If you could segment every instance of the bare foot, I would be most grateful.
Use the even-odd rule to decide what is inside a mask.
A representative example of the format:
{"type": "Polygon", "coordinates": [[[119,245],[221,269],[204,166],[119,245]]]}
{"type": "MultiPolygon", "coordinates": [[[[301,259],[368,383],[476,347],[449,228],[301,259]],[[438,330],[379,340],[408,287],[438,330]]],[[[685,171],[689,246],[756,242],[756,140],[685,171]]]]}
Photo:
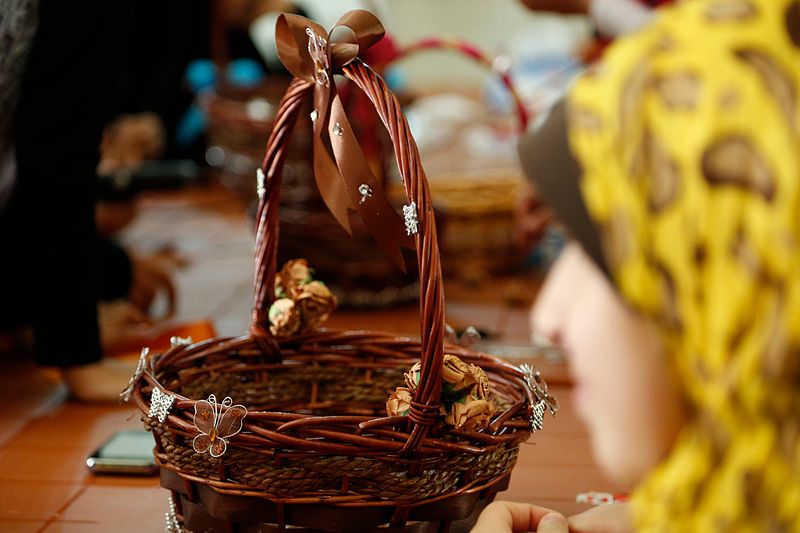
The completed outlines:
{"type": "Polygon", "coordinates": [[[90,402],[119,402],[121,392],[127,385],[136,368],[136,360],[105,358],[96,363],[80,366],[66,367],[61,369],[63,377],[73,397],[79,401],[90,402]]]}

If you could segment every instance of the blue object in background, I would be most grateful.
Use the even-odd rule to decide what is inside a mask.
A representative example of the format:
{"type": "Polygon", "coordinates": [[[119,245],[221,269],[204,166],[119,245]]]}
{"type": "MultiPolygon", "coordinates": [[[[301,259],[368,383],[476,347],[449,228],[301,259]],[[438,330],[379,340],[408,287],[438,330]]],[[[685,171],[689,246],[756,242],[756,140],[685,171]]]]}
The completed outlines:
{"type": "MultiPolygon", "coordinates": [[[[205,110],[198,102],[203,95],[213,91],[218,83],[218,68],[209,58],[192,61],[187,67],[185,77],[188,86],[195,96],[195,101],[188,109],[178,124],[175,135],[175,141],[178,146],[187,146],[194,142],[207,128],[208,120],[205,110]]],[[[244,89],[256,87],[263,82],[266,73],[259,63],[250,59],[237,59],[229,63],[225,71],[225,79],[231,86],[244,89]]]]}
{"type": "Polygon", "coordinates": [[[226,79],[229,84],[235,87],[242,88],[251,88],[256,87],[262,83],[266,74],[262,65],[251,59],[243,58],[231,61],[228,65],[226,71],[226,79]]]}

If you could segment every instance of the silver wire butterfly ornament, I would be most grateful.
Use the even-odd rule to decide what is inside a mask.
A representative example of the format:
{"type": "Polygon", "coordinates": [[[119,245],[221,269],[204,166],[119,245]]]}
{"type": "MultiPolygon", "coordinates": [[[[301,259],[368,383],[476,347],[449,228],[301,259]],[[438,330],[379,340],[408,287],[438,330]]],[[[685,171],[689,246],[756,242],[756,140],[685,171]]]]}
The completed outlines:
{"type": "Polygon", "coordinates": [[[193,440],[193,447],[196,452],[202,454],[207,452],[214,458],[220,457],[227,451],[227,439],[239,433],[242,429],[243,421],[247,414],[247,409],[242,405],[238,404],[234,405],[231,397],[226,397],[221,403],[217,403],[215,395],[211,394],[207,400],[199,400],[195,405],[194,424],[196,429],[200,432],[193,440]]]}
{"type": "Polygon", "coordinates": [[[559,404],[557,398],[549,394],[547,384],[536,367],[526,363],[518,367],[522,373],[532,397],[531,401],[532,407],[532,411],[530,423],[532,431],[541,431],[543,427],[544,413],[548,411],[554,417],[559,409],[559,404]]]}

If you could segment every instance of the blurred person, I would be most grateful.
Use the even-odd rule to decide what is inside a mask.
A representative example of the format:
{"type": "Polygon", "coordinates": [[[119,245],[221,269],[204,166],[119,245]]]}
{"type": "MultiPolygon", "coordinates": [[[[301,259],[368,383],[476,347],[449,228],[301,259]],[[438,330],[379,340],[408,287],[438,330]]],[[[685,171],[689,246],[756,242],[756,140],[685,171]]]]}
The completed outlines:
{"type": "Polygon", "coordinates": [[[151,325],[144,311],[155,290],[164,290],[163,270],[148,258],[132,257],[95,229],[96,168],[102,128],[110,119],[114,105],[114,79],[126,45],[125,22],[131,20],[131,2],[84,2],[75,5],[51,0],[11,0],[4,5],[0,23],[0,155],[0,246],[4,257],[0,264],[0,328],[17,333],[30,326],[36,363],[59,368],[73,396],[88,401],[116,399],[133,371],[133,364],[102,358],[101,332],[105,343],[109,337],[141,338],[151,325]],[[97,300],[131,297],[132,306],[105,314],[102,330],[98,322],[97,300]]]}
{"type": "Polygon", "coordinates": [[[556,263],[532,311],[532,329],[567,351],[575,384],[575,407],[589,428],[594,456],[607,475],[635,489],[630,504],[603,505],[563,521],[555,512],[528,504],[497,502],[486,509],[473,532],[535,531],[588,532],[648,531],[713,532],[800,531],[800,218],[800,4],[796,0],[692,0],[667,9],[645,30],[613,45],[602,62],[576,83],[566,105],[559,105],[544,125],[521,145],[524,167],[573,238],[556,263]]]}

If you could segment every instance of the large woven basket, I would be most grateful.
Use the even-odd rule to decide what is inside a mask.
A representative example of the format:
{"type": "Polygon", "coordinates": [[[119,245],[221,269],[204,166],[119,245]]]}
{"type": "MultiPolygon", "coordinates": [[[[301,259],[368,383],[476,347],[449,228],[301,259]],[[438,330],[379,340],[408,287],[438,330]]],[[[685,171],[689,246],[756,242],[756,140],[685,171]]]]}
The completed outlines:
{"type": "Polygon", "coordinates": [[[282,100],[263,166],[267,179],[258,214],[254,310],[249,335],[237,338],[218,338],[195,344],[176,343],[168,352],[148,354],[134,382],[133,397],[155,439],[162,485],[170,490],[183,526],[192,531],[282,531],[288,527],[308,531],[371,531],[391,527],[394,532],[467,531],[482,508],[506,487],[521,444],[529,439],[534,421],[546,405],[537,376],[493,357],[443,342],[445,327],[442,276],[430,194],[416,148],[397,101],[379,76],[357,59],[341,69],[373,102],[392,140],[409,201],[419,206],[419,231],[416,236],[420,282],[420,341],[381,332],[321,329],[282,339],[273,338],[268,329],[268,311],[274,296],[282,160],[289,135],[312,84],[295,78],[282,100]],[[486,430],[467,432],[444,424],[439,412],[442,389],[442,361],[446,352],[484,369],[491,383],[490,396],[498,408],[486,430]],[[193,422],[196,404],[213,394],[248,408],[241,432],[229,438],[225,454],[217,458],[195,452],[191,442],[199,434],[193,422]],[[403,372],[421,360],[420,380],[408,416],[386,417],[386,402],[390,392],[403,383],[403,372]]]}

